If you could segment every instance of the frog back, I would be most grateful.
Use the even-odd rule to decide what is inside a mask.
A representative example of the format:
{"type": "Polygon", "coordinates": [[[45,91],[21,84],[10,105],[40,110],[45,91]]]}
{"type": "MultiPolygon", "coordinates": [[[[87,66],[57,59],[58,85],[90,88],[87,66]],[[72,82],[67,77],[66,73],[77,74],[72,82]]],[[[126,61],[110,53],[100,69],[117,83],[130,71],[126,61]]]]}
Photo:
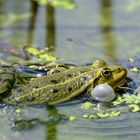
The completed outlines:
{"type": "Polygon", "coordinates": [[[90,72],[84,73],[76,77],[62,83],[56,84],[55,86],[53,85],[47,85],[43,87],[38,88],[34,88],[28,92],[27,90],[18,94],[14,94],[8,98],[6,98],[2,101],[9,103],[7,104],[21,104],[25,105],[36,104],[41,104],[46,102],[49,104],[54,104],[69,100],[70,99],[78,95],[83,92],[83,91],[89,87],[93,86],[94,81],[96,77],[95,78],[96,73],[95,75],[92,71],[90,72]]]}

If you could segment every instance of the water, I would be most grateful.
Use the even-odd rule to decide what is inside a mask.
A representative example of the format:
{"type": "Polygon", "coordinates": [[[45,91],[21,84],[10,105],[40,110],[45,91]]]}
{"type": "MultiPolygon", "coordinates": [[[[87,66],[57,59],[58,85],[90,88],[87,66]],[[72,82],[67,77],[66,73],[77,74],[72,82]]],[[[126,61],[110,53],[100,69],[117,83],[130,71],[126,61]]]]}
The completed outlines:
{"type": "MultiPolygon", "coordinates": [[[[0,36],[0,50],[7,49],[3,52],[0,52],[1,59],[8,61],[11,63],[22,60],[10,56],[12,51],[17,56],[22,56],[22,58],[26,58],[20,50],[24,45],[31,44],[38,48],[47,48],[56,56],[65,62],[77,64],[83,64],[92,61],[97,58],[103,59],[112,63],[118,63],[129,67],[130,66],[126,59],[129,57],[135,57],[139,60],[139,55],[140,51],[139,46],[140,42],[139,38],[140,34],[140,28],[139,24],[140,20],[139,13],[140,12],[139,7],[130,8],[130,1],[126,0],[107,0],[109,1],[101,0],[75,0],[76,8],[73,10],[68,10],[61,8],[55,8],[48,6],[38,6],[35,2],[27,0],[22,1],[14,0],[15,1],[8,0],[4,1],[0,0],[0,15],[5,17],[0,18],[0,27],[1,31],[0,36]],[[14,14],[19,14],[15,18],[14,14]],[[15,49],[17,46],[18,50],[15,49]]],[[[84,111],[80,108],[81,104],[84,100],[84,98],[77,103],[71,103],[56,107],[49,108],[45,106],[39,107],[1,107],[0,114],[0,132],[1,140],[23,140],[27,139],[42,140],[85,140],[83,139],[92,140],[92,139],[99,140],[117,140],[121,139],[134,140],[138,140],[140,137],[139,131],[140,127],[139,121],[140,117],[140,113],[125,113],[118,117],[114,118],[101,119],[97,120],[83,119],[82,115],[84,111]],[[76,121],[68,121],[66,118],[71,115],[76,116],[76,121]],[[23,127],[19,127],[15,126],[14,122],[17,122],[18,120],[20,125],[24,124],[23,127]],[[21,112],[16,112],[17,109],[21,109],[21,112]]],[[[130,77],[131,75],[134,79],[138,86],[140,80],[136,78],[140,75],[139,74],[135,74],[129,71],[130,77]]],[[[139,65],[139,61],[138,61],[132,65],[139,65]]]]}

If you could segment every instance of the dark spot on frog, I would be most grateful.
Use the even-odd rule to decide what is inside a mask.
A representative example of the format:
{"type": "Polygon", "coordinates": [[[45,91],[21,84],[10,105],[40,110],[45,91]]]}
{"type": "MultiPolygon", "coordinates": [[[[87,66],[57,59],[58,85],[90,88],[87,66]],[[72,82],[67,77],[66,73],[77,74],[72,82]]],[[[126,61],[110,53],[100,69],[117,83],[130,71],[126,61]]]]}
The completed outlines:
{"type": "Polygon", "coordinates": [[[64,77],[69,78],[73,77],[72,76],[71,74],[68,74],[64,77]]]}
{"type": "Polygon", "coordinates": [[[85,76],[83,77],[82,78],[81,76],[80,81],[84,81],[88,78],[85,76]]]}
{"type": "Polygon", "coordinates": [[[71,92],[72,91],[72,87],[68,87],[68,92],[71,92]]]}
{"type": "Polygon", "coordinates": [[[37,85],[33,86],[33,88],[40,88],[38,87],[40,86],[37,85]]]}
{"type": "Polygon", "coordinates": [[[59,73],[61,71],[59,70],[55,70],[50,73],[52,74],[59,73]]]}
{"type": "Polygon", "coordinates": [[[22,92],[24,90],[20,88],[16,90],[18,91],[16,92],[22,92]]]}
{"type": "Polygon", "coordinates": [[[59,91],[59,90],[54,88],[54,89],[49,90],[51,91],[51,93],[55,93],[59,91]]]}
{"type": "Polygon", "coordinates": [[[27,101],[34,101],[35,99],[35,97],[31,97],[27,98],[27,101]]]}
{"type": "Polygon", "coordinates": [[[82,82],[80,82],[80,86],[81,86],[85,83],[82,82]]]}
{"type": "Polygon", "coordinates": [[[21,102],[19,101],[15,101],[16,104],[19,104],[21,102]]]}
{"type": "Polygon", "coordinates": [[[57,81],[55,80],[50,80],[52,84],[57,84],[57,81]]]}

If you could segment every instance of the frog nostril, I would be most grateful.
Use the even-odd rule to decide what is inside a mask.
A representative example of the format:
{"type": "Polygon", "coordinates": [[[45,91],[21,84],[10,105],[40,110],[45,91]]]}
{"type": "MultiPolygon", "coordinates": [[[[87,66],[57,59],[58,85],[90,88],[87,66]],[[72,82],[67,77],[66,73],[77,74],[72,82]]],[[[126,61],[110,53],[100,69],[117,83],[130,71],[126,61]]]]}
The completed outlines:
{"type": "Polygon", "coordinates": [[[118,72],[121,72],[121,68],[118,68],[118,72]]]}

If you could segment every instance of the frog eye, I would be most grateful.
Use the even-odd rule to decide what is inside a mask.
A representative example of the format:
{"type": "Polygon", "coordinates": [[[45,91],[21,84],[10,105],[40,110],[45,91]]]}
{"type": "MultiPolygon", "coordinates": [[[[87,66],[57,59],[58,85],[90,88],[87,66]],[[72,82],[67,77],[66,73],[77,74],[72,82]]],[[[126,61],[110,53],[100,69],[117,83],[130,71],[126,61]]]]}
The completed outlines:
{"type": "Polygon", "coordinates": [[[109,77],[111,73],[110,69],[108,68],[104,68],[101,75],[103,77],[109,77]]]}

